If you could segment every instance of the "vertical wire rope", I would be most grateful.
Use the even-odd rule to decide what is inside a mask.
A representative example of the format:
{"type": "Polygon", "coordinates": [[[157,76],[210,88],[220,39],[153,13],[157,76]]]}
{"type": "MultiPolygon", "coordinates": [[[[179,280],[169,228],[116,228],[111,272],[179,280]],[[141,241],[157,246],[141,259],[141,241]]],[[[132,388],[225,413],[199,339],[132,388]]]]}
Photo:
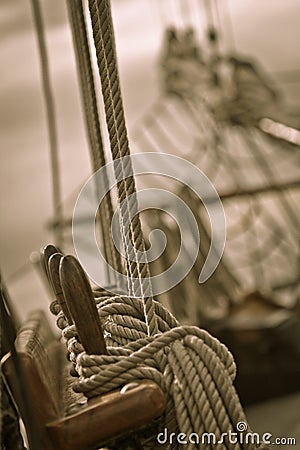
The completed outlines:
{"type": "Polygon", "coordinates": [[[57,246],[62,247],[63,235],[62,237],[63,215],[63,210],[61,198],[61,184],[59,164],[58,149],[57,126],[55,112],[54,98],[51,83],[47,49],[45,35],[43,19],[39,0],[31,0],[34,25],[36,34],[40,61],[41,77],[46,113],[50,152],[50,157],[52,180],[52,194],[54,222],[53,227],[55,243],[57,246]]]}

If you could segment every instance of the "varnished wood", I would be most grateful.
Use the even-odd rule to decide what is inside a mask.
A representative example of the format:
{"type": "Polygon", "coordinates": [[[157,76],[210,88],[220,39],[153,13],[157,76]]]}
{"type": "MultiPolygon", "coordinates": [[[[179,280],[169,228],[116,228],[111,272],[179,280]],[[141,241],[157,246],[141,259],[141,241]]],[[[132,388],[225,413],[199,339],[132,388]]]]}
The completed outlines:
{"type": "Polygon", "coordinates": [[[101,397],[97,397],[93,399],[76,414],[48,423],[47,426],[48,431],[61,448],[65,450],[80,450],[92,447],[95,443],[102,444],[138,429],[152,420],[158,417],[163,413],[165,406],[165,401],[163,393],[154,382],[148,381],[144,381],[139,383],[133,388],[123,394],[119,391],[115,391],[101,397]],[[80,422],[80,428],[77,426],[80,422]]]}
{"type": "Polygon", "coordinates": [[[40,255],[41,260],[41,264],[44,269],[46,275],[51,285],[51,283],[50,276],[48,268],[48,263],[51,256],[56,253],[61,253],[59,249],[55,246],[51,244],[49,244],[43,248],[42,249],[40,255]]]}
{"type": "Polygon", "coordinates": [[[65,299],[60,282],[59,269],[60,262],[63,257],[62,253],[55,253],[49,258],[48,263],[48,270],[52,286],[53,291],[57,301],[58,301],[63,312],[70,326],[73,322],[72,317],[65,299]]]}
{"type": "MultiPolygon", "coordinates": [[[[39,442],[39,449],[48,450],[86,450],[90,448],[97,448],[113,439],[126,436],[130,433],[148,424],[163,413],[165,406],[165,400],[162,390],[152,381],[142,381],[126,392],[116,391],[92,399],[75,413],[65,416],[64,411],[68,405],[63,404],[64,393],[67,383],[62,376],[64,364],[70,364],[66,361],[64,347],[58,340],[52,331],[43,312],[35,312],[23,326],[18,334],[15,345],[18,356],[22,365],[24,381],[30,401],[31,410],[33,414],[35,427],[33,431],[39,442]]],[[[16,402],[21,411],[19,374],[15,370],[11,355],[7,354],[2,361],[2,367],[4,376],[16,402]]]]}
{"type": "Polygon", "coordinates": [[[68,255],[63,258],[60,263],[60,278],[62,290],[70,312],[76,327],[80,341],[85,350],[88,354],[106,354],[107,352],[99,316],[97,310],[95,301],[91,287],[86,275],[79,262],[75,257],[68,255]]]}
{"type": "Polygon", "coordinates": [[[61,408],[60,401],[60,377],[61,369],[60,365],[63,360],[63,347],[57,339],[51,329],[44,313],[38,312],[33,312],[29,320],[20,328],[15,344],[16,355],[18,359],[18,369],[16,366],[14,359],[11,354],[7,354],[2,360],[2,370],[10,390],[26,426],[32,427],[35,429],[29,429],[30,434],[34,436],[36,442],[36,448],[47,450],[53,450],[44,426],[48,421],[53,420],[60,415],[61,408]],[[24,393],[28,400],[28,405],[24,405],[24,393]],[[27,424],[28,416],[28,412],[30,416],[30,425],[27,424]],[[29,407],[30,411],[24,411],[25,406],[29,407]]]}

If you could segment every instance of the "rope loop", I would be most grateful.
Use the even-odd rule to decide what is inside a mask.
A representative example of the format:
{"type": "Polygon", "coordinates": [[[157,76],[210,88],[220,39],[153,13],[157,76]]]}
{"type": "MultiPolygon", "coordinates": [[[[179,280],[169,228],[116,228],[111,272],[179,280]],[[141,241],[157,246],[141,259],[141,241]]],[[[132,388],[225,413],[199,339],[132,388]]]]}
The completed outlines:
{"type": "MultiPolygon", "coordinates": [[[[200,436],[204,433],[214,433],[218,442],[223,434],[235,430],[239,421],[247,422],[233,383],[236,373],[236,367],[233,357],[226,347],[206,331],[195,326],[180,326],[176,319],[159,303],[153,300],[153,304],[158,324],[158,333],[152,336],[148,336],[144,313],[144,307],[142,299],[124,296],[96,297],[96,304],[105,335],[108,355],[88,355],[79,343],[75,325],[64,328],[63,335],[67,342],[68,351],[78,377],[72,386],[75,392],[82,393],[89,398],[122,388],[126,384],[144,379],[152,380],[160,386],[165,393],[166,405],[164,424],[168,432],[184,433],[188,436],[195,432],[200,436]]],[[[234,444],[230,443],[222,444],[215,444],[213,448],[236,450],[245,449],[250,450],[258,448],[258,445],[240,443],[234,444]]],[[[188,448],[193,449],[200,448],[197,444],[191,444],[188,448]]],[[[153,437],[153,448],[157,443],[153,437]]]]}

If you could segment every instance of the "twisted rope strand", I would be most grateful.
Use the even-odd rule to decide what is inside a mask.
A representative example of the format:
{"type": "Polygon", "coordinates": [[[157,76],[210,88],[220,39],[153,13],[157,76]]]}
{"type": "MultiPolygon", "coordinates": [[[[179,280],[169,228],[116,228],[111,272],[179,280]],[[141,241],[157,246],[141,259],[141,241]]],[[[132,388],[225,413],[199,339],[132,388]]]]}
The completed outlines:
{"type": "Polygon", "coordinates": [[[145,255],[145,248],[138,211],[135,184],[131,162],[129,157],[124,161],[124,157],[130,155],[124,112],[122,101],[116,58],[115,46],[110,7],[109,3],[105,0],[89,0],[89,5],[98,65],[102,87],[102,91],[106,115],[107,126],[110,139],[112,156],[115,163],[114,167],[117,183],[120,211],[120,216],[122,235],[130,277],[129,292],[134,296],[143,298],[144,304],[144,311],[149,335],[157,334],[157,325],[154,311],[149,268],[148,263],[142,262],[140,257],[145,255]]]}
{"type": "MultiPolygon", "coordinates": [[[[77,66],[79,75],[81,92],[85,119],[93,170],[95,172],[106,164],[106,160],[101,132],[95,86],[89,46],[86,26],[84,12],[81,0],[67,0],[68,9],[75,51],[77,66]]],[[[123,273],[122,260],[113,243],[110,225],[113,217],[113,210],[110,193],[107,193],[103,200],[98,213],[101,225],[101,234],[104,247],[106,260],[118,273],[123,273]]],[[[107,191],[108,182],[106,170],[103,179],[103,184],[102,188],[107,191]]],[[[110,274],[108,270],[109,281],[110,283],[110,274]]],[[[114,280],[118,284],[118,280],[114,280]]]]}
{"type": "MultiPolygon", "coordinates": [[[[111,79],[108,64],[114,63],[113,57],[107,63],[106,48],[104,45],[99,13],[96,2],[94,2],[94,10],[91,6],[91,16],[96,50],[98,61],[99,70],[102,87],[103,97],[107,120],[107,124],[111,145],[111,149],[114,160],[120,158],[122,154],[119,150],[121,143],[118,131],[121,125],[124,130],[124,117],[122,113],[122,109],[118,108],[117,113],[114,112],[120,103],[117,97],[121,97],[115,82],[112,87],[111,79]],[[120,115],[120,119],[117,123],[116,114],[120,115]],[[114,94],[112,91],[114,86],[114,94]]],[[[125,236],[125,227],[124,223],[130,216],[130,212],[128,203],[123,201],[128,197],[126,192],[127,184],[126,180],[122,179],[118,184],[118,189],[120,208],[121,212],[120,217],[122,221],[122,235],[125,236]]],[[[132,169],[127,165],[128,170],[123,171],[123,161],[117,161],[114,166],[117,180],[124,177],[122,177],[123,172],[129,176],[132,176],[132,169]]],[[[125,129],[125,135],[123,141],[123,155],[130,154],[126,149],[128,143],[125,129]]],[[[125,251],[129,256],[129,244],[125,240],[125,251]]],[[[113,73],[115,77],[115,71],[113,73]]]]}

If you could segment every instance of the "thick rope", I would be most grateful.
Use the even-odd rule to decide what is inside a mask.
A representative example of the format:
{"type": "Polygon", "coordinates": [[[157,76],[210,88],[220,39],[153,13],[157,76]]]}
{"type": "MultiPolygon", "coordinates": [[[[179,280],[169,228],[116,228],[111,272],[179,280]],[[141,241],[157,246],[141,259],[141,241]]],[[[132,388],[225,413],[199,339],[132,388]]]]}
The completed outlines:
{"type": "MultiPolygon", "coordinates": [[[[187,436],[197,433],[200,437],[205,433],[214,433],[218,441],[224,433],[236,430],[237,422],[246,421],[242,408],[233,385],[235,374],[235,366],[232,356],[225,346],[207,332],[196,327],[188,326],[180,327],[174,317],[152,298],[150,285],[145,287],[141,281],[149,276],[148,264],[140,261],[139,255],[144,255],[145,249],[139,220],[134,178],[130,160],[124,164],[122,157],[130,155],[117,69],[110,8],[107,0],[89,0],[90,11],[107,122],[116,176],[120,208],[120,217],[124,240],[123,242],[128,262],[127,269],[132,279],[131,291],[134,297],[103,297],[96,300],[107,346],[108,355],[87,355],[79,341],[75,325],[68,326],[61,312],[57,315],[57,323],[63,330],[71,360],[79,377],[73,386],[76,392],[85,394],[88,398],[118,389],[127,383],[145,379],[153,380],[163,389],[166,398],[165,425],[169,432],[183,433],[187,436]]],[[[187,449],[204,448],[226,448],[234,450],[242,449],[255,450],[259,445],[227,442],[223,444],[219,443],[209,445],[188,444],[187,449]]],[[[155,435],[152,448],[157,444],[155,435]]]]}
{"type": "MultiPolygon", "coordinates": [[[[158,324],[158,336],[148,336],[144,315],[143,303],[140,299],[116,296],[96,299],[98,309],[106,339],[108,355],[87,355],[79,342],[75,326],[68,326],[61,313],[59,325],[63,330],[63,335],[67,341],[68,350],[79,377],[74,386],[74,390],[90,398],[120,388],[125,384],[143,379],[150,379],[157,383],[165,393],[166,405],[164,425],[169,432],[184,433],[187,437],[194,433],[201,437],[205,433],[214,433],[217,441],[221,439],[222,433],[235,432],[238,422],[247,422],[233,384],[236,368],[232,355],[225,346],[207,332],[194,326],[180,327],[176,319],[158,302],[153,302],[158,324]]],[[[205,448],[229,449],[236,450],[242,449],[255,450],[259,445],[241,443],[235,443],[225,440],[223,444],[202,445],[200,440],[201,445],[193,444],[186,445],[188,449],[205,448]]],[[[156,443],[156,436],[153,436],[151,449],[156,443]]]]}
{"type": "Polygon", "coordinates": [[[121,231],[127,263],[127,269],[129,276],[129,292],[134,296],[143,298],[145,309],[145,315],[149,335],[157,334],[157,327],[153,304],[149,267],[147,262],[141,262],[145,255],[145,248],[138,211],[135,184],[130,158],[127,158],[125,163],[123,158],[130,155],[124,112],[121,94],[117,64],[113,29],[109,2],[105,0],[89,0],[89,5],[101,84],[112,155],[114,162],[114,167],[117,184],[120,213],[121,231]]]}
{"type": "MultiPolygon", "coordinates": [[[[77,65],[80,83],[82,100],[91,156],[93,171],[95,172],[106,164],[106,160],[101,132],[95,86],[85,20],[83,8],[81,0],[67,0],[68,9],[75,51],[77,65]]],[[[113,210],[110,193],[107,193],[99,209],[99,218],[101,226],[101,235],[107,262],[119,273],[123,273],[122,261],[119,253],[116,249],[113,243],[110,225],[113,217],[113,210]]],[[[105,191],[108,184],[106,171],[102,180],[105,191]]],[[[108,270],[108,281],[111,282],[111,275],[108,270]]],[[[118,280],[114,280],[118,285],[118,280]]]]}

